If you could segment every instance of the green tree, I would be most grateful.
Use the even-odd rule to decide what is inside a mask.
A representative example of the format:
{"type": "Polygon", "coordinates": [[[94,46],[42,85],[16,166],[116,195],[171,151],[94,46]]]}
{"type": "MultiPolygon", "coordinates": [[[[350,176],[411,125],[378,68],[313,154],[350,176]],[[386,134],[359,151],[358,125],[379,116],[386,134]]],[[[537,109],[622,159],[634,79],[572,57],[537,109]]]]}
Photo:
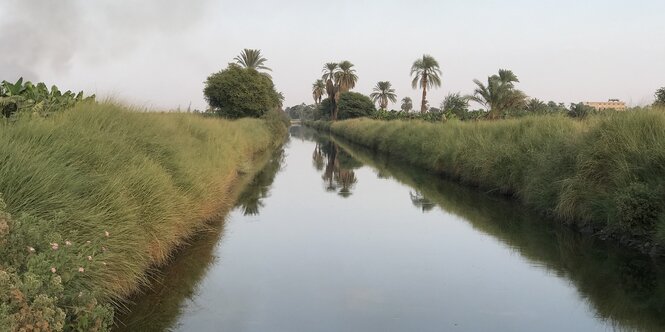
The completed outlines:
{"type": "Polygon", "coordinates": [[[469,106],[468,102],[469,100],[466,96],[462,96],[459,92],[455,93],[451,93],[446,96],[440,107],[441,111],[443,111],[447,118],[456,117],[460,119],[466,119],[468,111],[469,106]]]}
{"type": "MultiPolygon", "coordinates": [[[[262,56],[260,50],[256,49],[244,49],[238,57],[237,55],[234,59],[236,63],[245,68],[253,69],[259,71],[263,70],[270,71],[272,70],[264,65],[267,59],[262,56]]],[[[269,76],[269,74],[265,73],[263,74],[269,76]]]]}
{"type": "Polygon", "coordinates": [[[347,119],[360,117],[371,116],[376,110],[374,104],[369,97],[359,93],[353,92],[346,92],[341,94],[339,102],[339,119],[347,119]]]}
{"type": "Polygon", "coordinates": [[[217,73],[210,75],[205,82],[204,95],[211,108],[220,116],[233,119],[244,117],[260,117],[268,111],[278,108],[281,103],[279,94],[275,90],[274,85],[270,77],[266,76],[251,68],[243,68],[236,64],[230,64],[227,68],[217,73]]]}
{"type": "Polygon", "coordinates": [[[370,94],[370,98],[375,102],[379,103],[379,108],[383,109],[387,109],[388,103],[389,101],[393,102],[393,103],[397,101],[397,96],[389,81],[379,81],[373,89],[373,93],[370,94]]]}
{"type": "Polygon", "coordinates": [[[519,81],[517,77],[512,71],[508,70],[500,69],[498,75],[493,75],[487,78],[487,86],[475,78],[473,82],[477,85],[472,96],[468,98],[485,106],[488,110],[488,118],[492,119],[496,119],[502,116],[506,110],[517,108],[524,107],[527,97],[523,92],[515,88],[514,83],[519,81]]]}
{"type": "Polygon", "coordinates": [[[317,79],[314,84],[313,82],[312,89],[312,95],[316,105],[320,104],[324,93],[326,92],[326,85],[322,79],[317,79]]]}
{"type": "Polygon", "coordinates": [[[656,107],[665,107],[665,87],[662,87],[656,91],[655,96],[655,100],[653,106],[656,107]]]}
{"type": "Polygon", "coordinates": [[[345,60],[339,63],[339,71],[336,72],[336,78],[337,84],[341,93],[345,93],[354,88],[358,80],[355,69],[353,69],[354,65],[349,61],[345,60]]]}
{"type": "MultiPolygon", "coordinates": [[[[341,93],[338,105],[339,111],[338,118],[340,120],[353,118],[370,116],[376,112],[374,104],[370,98],[362,94],[354,92],[341,93]]],[[[326,114],[331,114],[331,109],[333,106],[330,98],[325,98],[319,106],[321,113],[326,114]]]]}
{"type": "Polygon", "coordinates": [[[329,103],[330,119],[334,121],[338,119],[338,115],[339,109],[338,104],[340,101],[341,94],[346,92],[355,87],[358,77],[355,72],[354,65],[350,62],[345,60],[339,63],[327,63],[324,65],[322,78],[326,83],[326,92],[328,96],[329,103]]]}
{"type": "Polygon", "coordinates": [[[323,70],[322,80],[326,81],[326,92],[328,96],[327,100],[330,104],[329,111],[329,117],[332,121],[337,119],[338,108],[337,104],[339,100],[340,94],[339,87],[336,81],[337,75],[339,71],[339,63],[330,62],[325,64],[323,70]]]}
{"type": "Polygon", "coordinates": [[[589,115],[592,114],[596,113],[596,109],[590,106],[580,103],[574,104],[576,103],[571,103],[568,113],[568,115],[574,118],[584,118],[589,115]]]}
{"type": "Polygon", "coordinates": [[[409,112],[413,109],[412,99],[409,97],[404,97],[401,101],[401,110],[408,113],[409,112]]]}
{"type": "Polygon", "coordinates": [[[278,109],[279,111],[283,111],[283,106],[285,99],[285,97],[283,93],[282,92],[278,92],[277,94],[278,102],[278,109]]]}
{"type": "Polygon", "coordinates": [[[548,105],[542,101],[536,98],[531,98],[527,103],[525,107],[525,111],[528,113],[535,114],[544,114],[548,113],[548,105]]]}
{"type": "Polygon", "coordinates": [[[420,59],[416,60],[413,64],[411,70],[411,76],[413,76],[412,85],[413,89],[420,87],[423,91],[422,95],[421,108],[422,113],[426,112],[428,108],[427,103],[427,89],[430,89],[441,86],[441,80],[440,75],[442,74],[437,61],[431,55],[425,55],[420,59]]]}

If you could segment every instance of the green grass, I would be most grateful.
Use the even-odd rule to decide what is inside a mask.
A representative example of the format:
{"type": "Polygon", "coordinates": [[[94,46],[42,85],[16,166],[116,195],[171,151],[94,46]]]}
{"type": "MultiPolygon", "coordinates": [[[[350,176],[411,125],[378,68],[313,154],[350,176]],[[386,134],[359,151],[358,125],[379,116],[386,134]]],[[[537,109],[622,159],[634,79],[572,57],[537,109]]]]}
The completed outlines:
{"type": "Polygon", "coordinates": [[[21,119],[13,124],[0,125],[0,191],[6,207],[0,206],[0,330],[47,324],[53,329],[105,330],[110,322],[111,303],[117,303],[148,283],[146,271],[168,261],[173,251],[206,226],[206,221],[233,205],[232,189],[240,174],[253,171],[252,160],[258,153],[271,151],[280,140],[280,126],[256,119],[230,121],[183,114],[159,114],[141,113],[113,104],[83,104],[69,111],[46,118],[21,119]],[[58,249],[54,251],[52,243],[58,243],[58,249]]]}
{"type": "MultiPolygon", "coordinates": [[[[513,195],[529,206],[563,221],[593,228],[607,236],[617,237],[629,235],[630,241],[646,250],[654,244],[665,244],[665,134],[665,111],[642,111],[641,112],[607,113],[581,121],[559,116],[537,116],[511,120],[467,122],[451,121],[441,124],[412,121],[383,121],[364,119],[341,121],[329,126],[333,133],[370,148],[419,166],[436,173],[442,173],[488,190],[513,195]]],[[[325,126],[317,123],[318,129],[325,126]]]]}

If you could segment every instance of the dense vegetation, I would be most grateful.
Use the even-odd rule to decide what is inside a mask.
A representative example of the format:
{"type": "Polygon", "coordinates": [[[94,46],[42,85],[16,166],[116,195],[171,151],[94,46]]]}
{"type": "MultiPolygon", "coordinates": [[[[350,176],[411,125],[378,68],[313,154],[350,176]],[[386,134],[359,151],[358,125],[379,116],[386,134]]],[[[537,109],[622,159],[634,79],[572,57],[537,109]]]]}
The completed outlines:
{"type": "Polygon", "coordinates": [[[244,117],[252,117],[257,118],[262,116],[270,110],[276,109],[280,103],[278,94],[275,90],[271,79],[252,68],[243,68],[236,64],[230,64],[227,68],[219,72],[209,76],[205,84],[204,93],[206,99],[214,112],[223,117],[234,119],[244,117]]]}
{"type": "Polygon", "coordinates": [[[76,94],[70,91],[62,92],[54,85],[49,89],[46,84],[41,82],[36,85],[29,81],[24,82],[22,77],[17,82],[13,83],[6,81],[0,82],[0,113],[5,119],[15,118],[23,114],[37,114],[41,116],[47,116],[53,113],[71,108],[80,102],[87,101],[94,101],[95,96],[84,97],[83,91],[76,94]]]}
{"type": "Polygon", "coordinates": [[[258,153],[272,149],[285,132],[284,124],[256,119],[229,121],[192,115],[139,113],[117,105],[86,103],[45,118],[19,118],[11,123],[0,124],[0,190],[2,197],[0,208],[0,330],[107,330],[112,322],[113,305],[149,282],[146,274],[152,267],[167,262],[172,252],[192,235],[206,227],[206,221],[233,205],[233,190],[239,174],[253,171],[251,160],[258,153]]]}
{"type": "Polygon", "coordinates": [[[316,123],[318,127],[328,127],[334,133],[371,148],[418,165],[434,172],[445,174],[490,190],[514,195],[530,206],[566,222],[575,223],[587,229],[600,230],[604,236],[615,237],[624,236],[622,241],[632,243],[646,251],[665,244],[665,189],[662,183],[665,173],[665,112],[653,111],[635,112],[609,112],[580,121],[561,116],[530,117],[512,120],[472,122],[449,121],[443,125],[418,121],[379,121],[367,119],[358,119],[333,123],[316,123]]]}
{"type": "Polygon", "coordinates": [[[656,91],[655,94],[655,100],[653,104],[654,108],[655,107],[665,108],[665,87],[662,87],[656,91]]]}
{"type": "MultiPolygon", "coordinates": [[[[396,103],[399,98],[390,81],[379,81],[373,89],[370,98],[378,104],[379,112],[374,112],[371,118],[383,120],[421,120],[435,122],[456,119],[464,121],[487,119],[491,120],[517,118],[533,115],[549,115],[562,114],[575,118],[583,118],[600,112],[596,108],[580,103],[572,103],[568,106],[553,101],[545,102],[529,96],[515,86],[520,80],[511,70],[499,69],[498,73],[487,77],[486,84],[477,79],[472,80],[476,86],[472,94],[464,95],[459,92],[449,93],[438,107],[431,106],[427,96],[427,91],[442,86],[442,73],[438,61],[432,56],[426,54],[414,61],[411,68],[412,84],[413,89],[422,89],[420,114],[413,114],[413,100],[409,97],[402,97],[400,110],[388,110],[389,102],[396,103]],[[476,102],[483,108],[471,109],[468,102],[476,102]]],[[[340,99],[343,93],[353,89],[358,80],[353,64],[348,61],[337,63],[331,62],[324,65],[322,79],[317,79],[312,85],[312,96],[315,103],[314,107],[300,108],[299,112],[288,114],[294,118],[305,120],[332,120],[343,119],[338,116],[340,99]],[[327,93],[329,102],[321,108],[323,95],[327,93]]],[[[665,107],[665,87],[656,91],[653,107],[665,107]]],[[[642,110],[650,107],[628,107],[629,111],[642,110]]]]}
{"type": "MultiPolygon", "coordinates": [[[[346,92],[341,94],[337,103],[338,111],[338,119],[342,120],[354,118],[371,116],[376,110],[372,101],[367,96],[354,92],[346,92]]],[[[324,117],[332,112],[333,104],[332,100],[326,97],[319,106],[320,112],[320,116],[324,117]]]]}
{"type": "Polygon", "coordinates": [[[355,87],[358,79],[354,66],[350,61],[345,60],[338,63],[332,62],[324,64],[323,73],[321,80],[316,80],[312,87],[312,92],[316,105],[320,104],[323,92],[327,94],[329,104],[324,108],[327,112],[327,117],[333,121],[338,119],[339,105],[341,96],[355,87]],[[325,91],[321,89],[325,87],[325,91]]]}

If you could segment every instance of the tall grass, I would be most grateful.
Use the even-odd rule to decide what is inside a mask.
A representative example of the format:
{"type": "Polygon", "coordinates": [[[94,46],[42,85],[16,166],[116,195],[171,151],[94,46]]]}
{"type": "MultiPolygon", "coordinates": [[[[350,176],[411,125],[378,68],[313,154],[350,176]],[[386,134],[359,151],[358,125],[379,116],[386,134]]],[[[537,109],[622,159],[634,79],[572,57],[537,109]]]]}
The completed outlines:
{"type": "MultiPolygon", "coordinates": [[[[42,283],[53,282],[52,275],[59,275],[66,286],[64,298],[70,290],[91,292],[96,304],[125,298],[147,282],[146,273],[151,267],[165,263],[174,249],[206,226],[206,220],[216,216],[217,212],[232,205],[229,192],[240,174],[251,170],[253,157],[260,152],[270,150],[280,141],[275,125],[259,119],[231,121],[181,114],[160,114],[140,113],[114,104],[83,104],[69,111],[44,119],[24,119],[0,127],[0,192],[5,203],[9,230],[3,235],[0,231],[0,242],[7,242],[0,250],[0,269],[20,274],[24,272],[43,277],[42,283]],[[73,258],[58,256],[67,251],[73,258]]],[[[0,294],[0,325],[13,295],[0,294]]],[[[14,280],[13,284],[27,296],[25,275],[22,280],[14,280]]],[[[85,304],[82,313],[64,309],[68,319],[73,320],[85,313],[85,304]]],[[[85,329],[103,329],[98,319],[85,329]]],[[[62,309],[72,305],[57,298],[56,302],[62,309]]],[[[4,276],[5,283],[12,284],[11,277],[4,276]]],[[[0,284],[4,281],[0,272],[0,284]]]]}
{"type": "Polygon", "coordinates": [[[514,195],[527,204],[558,219],[601,232],[603,236],[621,237],[644,250],[654,250],[665,242],[665,111],[644,111],[605,114],[579,121],[560,116],[531,117],[513,120],[468,122],[450,121],[444,124],[437,124],[414,121],[380,121],[365,119],[348,120],[332,124],[331,131],[352,141],[435,172],[445,174],[489,190],[514,195]]]}

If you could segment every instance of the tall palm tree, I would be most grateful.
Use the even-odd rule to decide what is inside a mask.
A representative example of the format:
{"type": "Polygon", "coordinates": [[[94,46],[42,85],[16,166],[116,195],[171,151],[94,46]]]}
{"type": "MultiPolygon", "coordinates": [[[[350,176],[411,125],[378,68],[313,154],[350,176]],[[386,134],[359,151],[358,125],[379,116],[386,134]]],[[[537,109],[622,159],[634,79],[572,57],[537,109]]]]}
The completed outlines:
{"type": "Polygon", "coordinates": [[[431,55],[424,55],[421,59],[416,60],[413,64],[411,70],[411,74],[413,77],[412,84],[413,90],[419,87],[423,89],[421,105],[421,112],[424,113],[427,109],[427,102],[426,97],[428,88],[441,87],[441,80],[440,75],[442,75],[438,62],[431,55]]]}
{"type": "MultiPolygon", "coordinates": [[[[264,70],[269,71],[273,71],[264,65],[267,59],[262,56],[260,49],[244,49],[240,54],[233,59],[240,65],[246,68],[250,68],[259,71],[264,70]]],[[[265,75],[269,76],[266,72],[265,75]]]]}
{"type": "Polygon", "coordinates": [[[373,91],[370,96],[374,102],[378,102],[380,109],[386,109],[389,101],[395,102],[397,101],[397,97],[395,93],[395,90],[391,87],[391,83],[388,81],[379,81],[373,89],[373,91]]]}
{"type": "Polygon", "coordinates": [[[407,113],[411,111],[413,107],[412,100],[410,97],[405,97],[400,101],[402,102],[401,106],[401,110],[407,112],[407,113]]]}
{"type": "Polygon", "coordinates": [[[335,95],[336,75],[339,71],[339,64],[331,62],[325,64],[323,70],[322,80],[326,82],[326,92],[329,99],[333,100],[335,95]]]}
{"type": "Polygon", "coordinates": [[[331,105],[331,120],[337,120],[337,102],[339,99],[339,87],[337,83],[338,73],[340,69],[338,63],[331,62],[324,65],[322,78],[326,83],[326,92],[331,105]]]}
{"type": "Polygon", "coordinates": [[[358,79],[358,77],[355,72],[354,65],[350,62],[345,60],[339,63],[327,63],[324,65],[322,78],[326,83],[326,92],[331,104],[331,120],[337,120],[338,109],[338,105],[341,93],[347,92],[354,87],[358,79]]]}
{"type": "Polygon", "coordinates": [[[355,85],[358,80],[355,69],[353,69],[354,65],[349,61],[345,60],[339,63],[339,70],[336,74],[336,81],[340,88],[341,93],[347,92],[355,87],[355,85]]]}
{"type": "Polygon", "coordinates": [[[326,85],[322,79],[317,79],[314,84],[313,82],[312,89],[312,94],[316,105],[320,105],[323,95],[326,91],[326,85]]]}
{"type": "Polygon", "coordinates": [[[512,71],[501,69],[497,75],[488,76],[487,85],[476,79],[473,81],[477,86],[472,96],[468,96],[469,100],[477,102],[488,108],[488,118],[493,119],[499,118],[505,111],[512,108],[524,106],[527,96],[521,91],[514,88],[514,83],[519,82],[516,75],[512,71]]]}

